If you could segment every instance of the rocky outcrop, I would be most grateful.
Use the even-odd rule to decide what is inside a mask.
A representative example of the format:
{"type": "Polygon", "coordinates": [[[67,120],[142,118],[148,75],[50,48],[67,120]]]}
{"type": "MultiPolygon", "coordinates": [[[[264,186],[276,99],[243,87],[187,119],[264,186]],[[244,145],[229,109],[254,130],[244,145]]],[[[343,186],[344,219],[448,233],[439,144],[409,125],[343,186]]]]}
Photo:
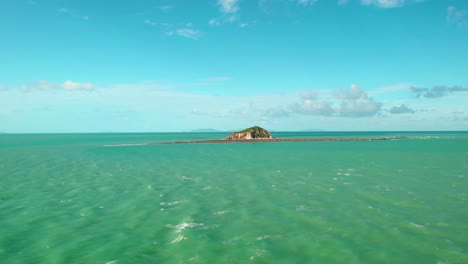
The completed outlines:
{"type": "Polygon", "coordinates": [[[235,132],[224,139],[227,140],[236,140],[234,141],[243,140],[250,140],[269,139],[273,139],[273,138],[270,133],[266,130],[260,127],[256,126],[252,127],[251,127],[239,132],[235,132]]]}

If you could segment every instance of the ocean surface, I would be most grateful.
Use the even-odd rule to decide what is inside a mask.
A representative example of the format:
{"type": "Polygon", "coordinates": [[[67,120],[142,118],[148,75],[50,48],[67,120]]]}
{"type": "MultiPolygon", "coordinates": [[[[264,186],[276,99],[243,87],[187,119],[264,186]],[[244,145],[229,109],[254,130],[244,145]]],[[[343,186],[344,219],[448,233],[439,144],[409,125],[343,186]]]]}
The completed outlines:
{"type": "Polygon", "coordinates": [[[409,136],[401,140],[345,142],[304,142],[152,145],[147,143],[182,140],[220,139],[228,133],[39,134],[0,134],[0,263],[291,263],[468,263],[468,132],[361,132],[345,133],[313,132],[308,133],[272,133],[277,137],[362,137],[409,136]]]}

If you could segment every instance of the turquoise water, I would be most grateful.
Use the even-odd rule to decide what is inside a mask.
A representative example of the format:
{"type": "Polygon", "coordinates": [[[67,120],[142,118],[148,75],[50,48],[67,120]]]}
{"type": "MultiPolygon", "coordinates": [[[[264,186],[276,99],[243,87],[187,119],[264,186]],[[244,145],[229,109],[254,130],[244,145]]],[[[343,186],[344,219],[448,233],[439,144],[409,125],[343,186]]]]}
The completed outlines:
{"type": "Polygon", "coordinates": [[[0,135],[0,263],[468,263],[468,132],[451,132],[375,133],[273,133],[278,137],[371,137],[408,135],[410,139],[389,141],[327,142],[161,145],[145,145],[145,143],[178,140],[215,139],[225,137],[224,133],[189,134],[82,134],[0,135]]]}

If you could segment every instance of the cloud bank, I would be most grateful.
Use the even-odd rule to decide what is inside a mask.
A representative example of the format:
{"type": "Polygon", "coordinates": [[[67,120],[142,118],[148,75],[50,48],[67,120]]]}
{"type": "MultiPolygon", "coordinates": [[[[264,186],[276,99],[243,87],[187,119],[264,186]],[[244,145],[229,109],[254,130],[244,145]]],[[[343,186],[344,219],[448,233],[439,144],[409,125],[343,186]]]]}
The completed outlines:
{"type": "Polygon", "coordinates": [[[447,22],[451,24],[454,24],[460,27],[468,27],[468,9],[460,9],[454,6],[449,6],[447,9],[447,22]]]}
{"type": "Polygon", "coordinates": [[[403,5],[405,1],[403,0],[363,0],[360,2],[364,5],[373,5],[378,7],[387,8],[391,8],[398,7],[403,5]]]}
{"type": "Polygon", "coordinates": [[[401,106],[394,106],[388,111],[392,114],[411,114],[416,112],[408,106],[404,104],[399,105],[401,106]]]}
{"type": "Polygon", "coordinates": [[[77,91],[82,90],[86,91],[90,91],[94,89],[94,85],[92,83],[86,82],[75,82],[70,80],[66,80],[66,81],[62,83],[58,83],[52,82],[46,80],[42,80],[34,83],[26,84],[20,87],[24,91],[29,91],[38,89],[39,90],[49,90],[54,89],[58,90],[77,91]]]}
{"type": "Polygon", "coordinates": [[[438,98],[448,96],[449,94],[461,92],[468,92],[468,87],[458,86],[435,86],[431,88],[417,87],[412,87],[410,88],[413,93],[414,93],[416,97],[421,98],[419,97],[428,98],[438,98]]]}

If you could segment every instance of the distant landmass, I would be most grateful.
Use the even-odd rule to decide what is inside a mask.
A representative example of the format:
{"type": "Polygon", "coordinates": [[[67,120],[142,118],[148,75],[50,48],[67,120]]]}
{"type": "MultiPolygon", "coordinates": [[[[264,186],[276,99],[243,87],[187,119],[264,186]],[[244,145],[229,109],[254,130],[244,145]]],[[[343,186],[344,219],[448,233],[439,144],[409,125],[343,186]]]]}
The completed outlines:
{"type": "Polygon", "coordinates": [[[302,132],[326,132],[326,130],[318,129],[306,129],[304,130],[300,131],[302,132]]]}
{"type": "Polygon", "coordinates": [[[190,131],[190,132],[197,133],[203,133],[218,132],[224,132],[216,129],[210,128],[202,128],[200,129],[195,129],[190,131]]]}

